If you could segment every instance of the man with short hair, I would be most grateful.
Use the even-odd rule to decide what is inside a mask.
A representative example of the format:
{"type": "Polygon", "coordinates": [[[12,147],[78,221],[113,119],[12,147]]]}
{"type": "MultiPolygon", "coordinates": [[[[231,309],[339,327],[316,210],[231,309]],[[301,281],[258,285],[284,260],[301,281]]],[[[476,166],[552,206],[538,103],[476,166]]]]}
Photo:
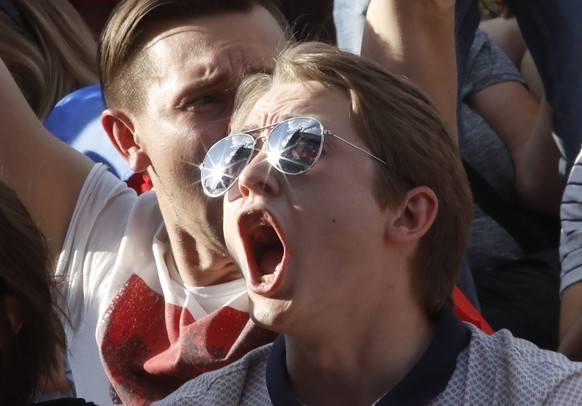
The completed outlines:
{"type": "Polygon", "coordinates": [[[3,123],[1,162],[3,180],[14,188],[45,234],[52,254],[59,259],[55,275],[65,281],[62,290],[71,324],[67,328],[71,364],[78,394],[99,404],[147,404],[162,397],[201,372],[218,368],[239,358],[250,349],[273,340],[274,335],[258,328],[249,320],[244,285],[222,242],[222,206],[204,198],[197,185],[198,165],[208,147],[226,134],[232,107],[232,94],[243,75],[270,70],[278,47],[287,43],[286,27],[269,0],[191,2],[186,0],[129,0],[120,3],[104,31],[100,49],[102,83],[108,109],[102,114],[102,123],[135,173],[147,170],[157,191],[138,196],[100,165],[94,165],[90,160],[46,134],[19,104],[7,99],[10,93],[2,89],[3,123]]]}
{"type": "Polygon", "coordinates": [[[582,395],[582,364],[571,362],[564,355],[542,349],[503,330],[491,336],[460,320],[451,312],[451,296],[471,231],[472,196],[457,148],[444,121],[421,91],[408,81],[385,72],[380,66],[320,43],[307,43],[283,53],[272,76],[257,75],[242,82],[231,134],[211,147],[202,165],[202,187],[209,196],[224,197],[224,231],[227,248],[245,276],[252,318],[259,325],[282,334],[274,343],[254,350],[235,363],[192,380],[158,405],[200,404],[283,405],[457,405],[462,404],[577,405],[582,395]]]}

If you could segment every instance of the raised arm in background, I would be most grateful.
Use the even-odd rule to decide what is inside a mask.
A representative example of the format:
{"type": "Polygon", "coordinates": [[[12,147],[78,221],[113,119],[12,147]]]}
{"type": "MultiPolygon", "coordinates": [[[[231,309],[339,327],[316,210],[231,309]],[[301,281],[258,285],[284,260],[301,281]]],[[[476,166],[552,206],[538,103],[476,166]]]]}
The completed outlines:
{"type": "Polygon", "coordinates": [[[362,45],[362,55],[373,59],[380,63],[393,73],[404,75],[422,88],[451,127],[453,136],[457,134],[457,73],[454,24],[455,18],[455,0],[423,0],[419,1],[401,0],[371,0],[368,10],[362,45]]]}
{"type": "Polygon", "coordinates": [[[60,141],[48,133],[29,106],[3,62],[0,59],[0,141],[2,146],[0,150],[0,179],[15,191],[35,220],[46,237],[51,254],[56,257],[63,243],[71,216],[81,187],[93,163],[89,159],[60,141]]]}

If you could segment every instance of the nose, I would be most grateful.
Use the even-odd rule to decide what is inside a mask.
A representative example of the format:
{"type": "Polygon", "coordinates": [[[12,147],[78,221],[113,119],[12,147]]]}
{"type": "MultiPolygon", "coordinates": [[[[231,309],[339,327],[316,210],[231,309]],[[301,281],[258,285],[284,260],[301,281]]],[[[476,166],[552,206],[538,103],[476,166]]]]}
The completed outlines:
{"type": "Polygon", "coordinates": [[[265,150],[263,149],[256,155],[255,155],[241,173],[239,177],[239,181],[238,185],[240,193],[245,197],[249,196],[252,193],[263,195],[273,195],[279,192],[279,188],[278,171],[269,164],[265,150]]]}

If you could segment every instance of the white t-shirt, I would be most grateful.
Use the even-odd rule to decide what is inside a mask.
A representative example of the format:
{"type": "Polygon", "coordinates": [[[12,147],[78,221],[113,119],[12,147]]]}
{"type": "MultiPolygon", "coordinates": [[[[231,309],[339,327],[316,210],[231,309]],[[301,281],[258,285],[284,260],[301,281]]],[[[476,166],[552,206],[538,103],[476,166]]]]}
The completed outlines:
{"type": "Polygon", "coordinates": [[[239,358],[251,349],[272,341],[274,335],[259,329],[249,321],[247,298],[242,280],[227,284],[223,288],[197,289],[194,295],[186,288],[173,264],[169,242],[155,194],[151,191],[139,196],[106,170],[103,165],[96,165],[89,174],[80,194],[57,266],[56,276],[65,280],[62,290],[71,322],[67,330],[71,365],[78,395],[102,406],[121,402],[117,396],[126,404],[147,404],[164,396],[198,374],[224,366],[239,358]],[[196,295],[207,298],[222,297],[222,305],[210,302],[210,314],[196,301],[196,295]],[[108,376],[115,389],[111,390],[108,376]]]}

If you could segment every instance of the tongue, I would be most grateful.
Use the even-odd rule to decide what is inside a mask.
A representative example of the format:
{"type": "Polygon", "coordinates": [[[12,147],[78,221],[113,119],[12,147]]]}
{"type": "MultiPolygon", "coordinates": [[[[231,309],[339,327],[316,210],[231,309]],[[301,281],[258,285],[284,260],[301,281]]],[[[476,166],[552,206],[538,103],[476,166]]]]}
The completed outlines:
{"type": "Polygon", "coordinates": [[[273,274],[280,263],[282,258],[282,250],[274,248],[263,253],[259,267],[262,274],[263,275],[273,274]]]}

